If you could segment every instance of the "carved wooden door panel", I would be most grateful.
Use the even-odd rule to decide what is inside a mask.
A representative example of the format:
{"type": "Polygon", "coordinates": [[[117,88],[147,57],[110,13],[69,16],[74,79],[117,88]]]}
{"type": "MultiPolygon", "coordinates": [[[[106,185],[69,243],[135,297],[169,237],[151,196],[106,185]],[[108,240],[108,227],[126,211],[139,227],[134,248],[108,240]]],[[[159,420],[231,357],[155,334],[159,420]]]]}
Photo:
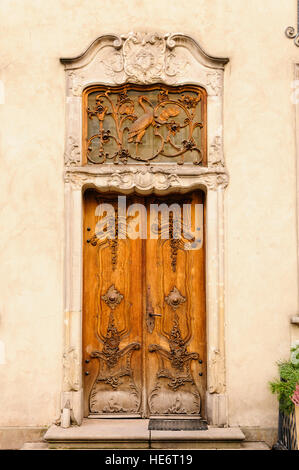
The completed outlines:
{"type": "Polygon", "coordinates": [[[169,225],[162,217],[152,218],[151,204],[169,204],[177,203],[179,207],[190,204],[192,214],[196,205],[203,202],[201,192],[189,194],[185,196],[142,198],[134,195],[127,198],[127,206],[134,203],[141,204],[146,208],[138,222],[147,223],[146,239],[128,237],[122,231],[121,217],[117,208],[117,196],[105,197],[89,189],[84,195],[84,247],[83,332],[84,389],[85,415],[103,415],[107,416],[138,415],[145,417],[152,415],[204,415],[203,403],[206,386],[206,348],[204,260],[204,247],[191,246],[185,238],[185,231],[178,239],[172,235],[176,229],[175,220],[170,212],[169,225]],[[107,201],[115,207],[117,239],[99,239],[95,234],[99,229],[100,218],[96,208],[107,201]]]}
{"type": "MultiPolygon", "coordinates": [[[[180,217],[176,219],[170,214],[169,221],[160,219],[156,226],[159,232],[158,239],[148,239],[146,245],[146,277],[145,281],[147,292],[148,317],[154,319],[153,323],[147,325],[147,330],[145,350],[147,350],[145,368],[151,372],[147,374],[147,397],[150,415],[197,415],[203,413],[206,384],[206,375],[205,371],[206,357],[205,293],[205,274],[204,263],[203,234],[199,233],[197,238],[201,242],[190,244],[190,237],[185,238],[190,232],[188,226],[183,227],[185,221],[180,217]],[[175,229],[179,229],[180,234],[173,238],[175,229]],[[181,227],[176,227],[175,220],[181,223],[181,227]],[[151,312],[155,315],[162,315],[150,317],[151,312]]],[[[157,201],[152,198],[148,202],[161,204],[166,201],[169,208],[174,204],[191,211],[191,220],[195,220],[195,203],[199,206],[203,203],[202,194],[198,192],[184,196],[161,198],[157,201]]]]}
{"type": "MultiPolygon", "coordinates": [[[[138,239],[134,240],[126,238],[122,239],[117,226],[111,219],[111,228],[115,228],[118,238],[99,239],[95,234],[101,227],[95,225],[100,221],[97,212],[98,204],[109,203],[115,207],[116,223],[119,218],[117,212],[117,197],[105,198],[93,191],[86,191],[84,198],[85,203],[84,226],[84,285],[83,289],[84,305],[83,340],[85,415],[94,414],[139,414],[141,403],[142,377],[142,353],[141,349],[142,335],[142,276],[141,271],[142,241],[138,239]]],[[[129,199],[131,203],[137,201],[137,197],[129,199]]]]}

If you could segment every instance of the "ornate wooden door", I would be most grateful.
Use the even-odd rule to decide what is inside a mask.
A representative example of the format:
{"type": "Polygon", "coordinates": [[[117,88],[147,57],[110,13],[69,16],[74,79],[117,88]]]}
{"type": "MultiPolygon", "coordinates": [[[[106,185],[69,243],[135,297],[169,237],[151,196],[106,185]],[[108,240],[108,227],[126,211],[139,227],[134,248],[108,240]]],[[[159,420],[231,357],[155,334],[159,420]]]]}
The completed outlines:
{"type": "MultiPolygon", "coordinates": [[[[118,416],[138,415],[144,417],[152,415],[204,415],[204,401],[206,385],[206,343],[204,243],[196,242],[192,244],[183,230],[184,221],[179,228],[181,236],[175,236],[176,227],[174,213],[170,211],[168,220],[160,216],[152,217],[151,206],[164,204],[188,207],[193,217],[196,205],[203,204],[203,193],[197,192],[182,196],[141,198],[135,195],[127,197],[126,205],[139,204],[138,221],[134,220],[136,212],[124,215],[119,213],[117,194],[107,197],[89,189],[84,196],[84,230],[83,347],[85,416],[93,415],[118,416]],[[98,204],[110,203],[115,208],[115,223],[110,226],[115,230],[116,238],[103,237],[99,239],[97,235],[102,220],[97,211],[98,204]],[[133,228],[147,227],[142,238],[128,237],[123,228],[124,218],[128,225],[133,221],[133,228]]],[[[204,238],[202,232],[197,240],[204,238]]],[[[108,211],[104,213],[107,221],[108,211]]]]}

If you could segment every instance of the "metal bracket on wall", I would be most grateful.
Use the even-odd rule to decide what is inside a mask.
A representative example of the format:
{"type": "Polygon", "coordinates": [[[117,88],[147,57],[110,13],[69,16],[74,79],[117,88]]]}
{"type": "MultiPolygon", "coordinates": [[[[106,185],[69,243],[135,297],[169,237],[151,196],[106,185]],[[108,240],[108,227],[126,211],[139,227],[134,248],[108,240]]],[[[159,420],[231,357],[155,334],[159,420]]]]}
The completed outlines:
{"type": "Polygon", "coordinates": [[[293,39],[296,46],[299,47],[299,0],[297,0],[297,33],[294,27],[290,26],[286,28],[285,33],[288,38],[293,39]]]}

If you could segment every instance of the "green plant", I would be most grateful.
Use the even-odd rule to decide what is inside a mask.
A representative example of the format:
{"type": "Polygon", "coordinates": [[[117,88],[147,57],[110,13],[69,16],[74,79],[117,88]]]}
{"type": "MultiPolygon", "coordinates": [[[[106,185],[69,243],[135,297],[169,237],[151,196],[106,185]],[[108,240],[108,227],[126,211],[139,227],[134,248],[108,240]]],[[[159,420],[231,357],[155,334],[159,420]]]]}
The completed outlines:
{"type": "Polygon", "coordinates": [[[270,382],[270,386],[272,393],[277,394],[279,402],[280,410],[287,414],[290,414],[294,408],[294,405],[291,398],[296,388],[296,384],[299,383],[299,367],[295,365],[290,361],[284,362],[278,364],[280,376],[280,379],[270,382]]]}
{"type": "Polygon", "coordinates": [[[292,345],[291,347],[291,351],[290,360],[292,364],[296,367],[299,367],[299,341],[295,341],[292,345]]]}
{"type": "Polygon", "coordinates": [[[296,388],[296,385],[299,384],[299,341],[295,341],[291,346],[290,361],[278,363],[280,378],[275,381],[269,383],[270,387],[273,394],[277,394],[279,402],[280,410],[287,414],[290,414],[294,408],[294,404],[291,399],[296,388]]]}

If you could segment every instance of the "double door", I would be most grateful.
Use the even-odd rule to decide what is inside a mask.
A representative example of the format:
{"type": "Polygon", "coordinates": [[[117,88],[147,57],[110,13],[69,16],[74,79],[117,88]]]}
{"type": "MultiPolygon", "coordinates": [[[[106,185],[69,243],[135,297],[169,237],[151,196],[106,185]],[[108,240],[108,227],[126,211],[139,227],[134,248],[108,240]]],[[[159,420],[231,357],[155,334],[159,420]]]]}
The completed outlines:
{"type": "Polygon", "coordinates": [[[203,201],[203,193],[199,192],[165,197],[131,195],[125,198],[114,194],[107,196],[88,189],[84,195],[83,256],[84,263],[83,310],[83,364],[85,416],[135,416],[148,417],[152,415],[203,416],[206,385],[206,339],[203,201]],[[184,215],[188,214],[191,224],[187,229],[184,215]],[[201,223],[195,229],[197,214],[201,223]],[[165,211],[159,213],[162,204],[165,211]]]}

